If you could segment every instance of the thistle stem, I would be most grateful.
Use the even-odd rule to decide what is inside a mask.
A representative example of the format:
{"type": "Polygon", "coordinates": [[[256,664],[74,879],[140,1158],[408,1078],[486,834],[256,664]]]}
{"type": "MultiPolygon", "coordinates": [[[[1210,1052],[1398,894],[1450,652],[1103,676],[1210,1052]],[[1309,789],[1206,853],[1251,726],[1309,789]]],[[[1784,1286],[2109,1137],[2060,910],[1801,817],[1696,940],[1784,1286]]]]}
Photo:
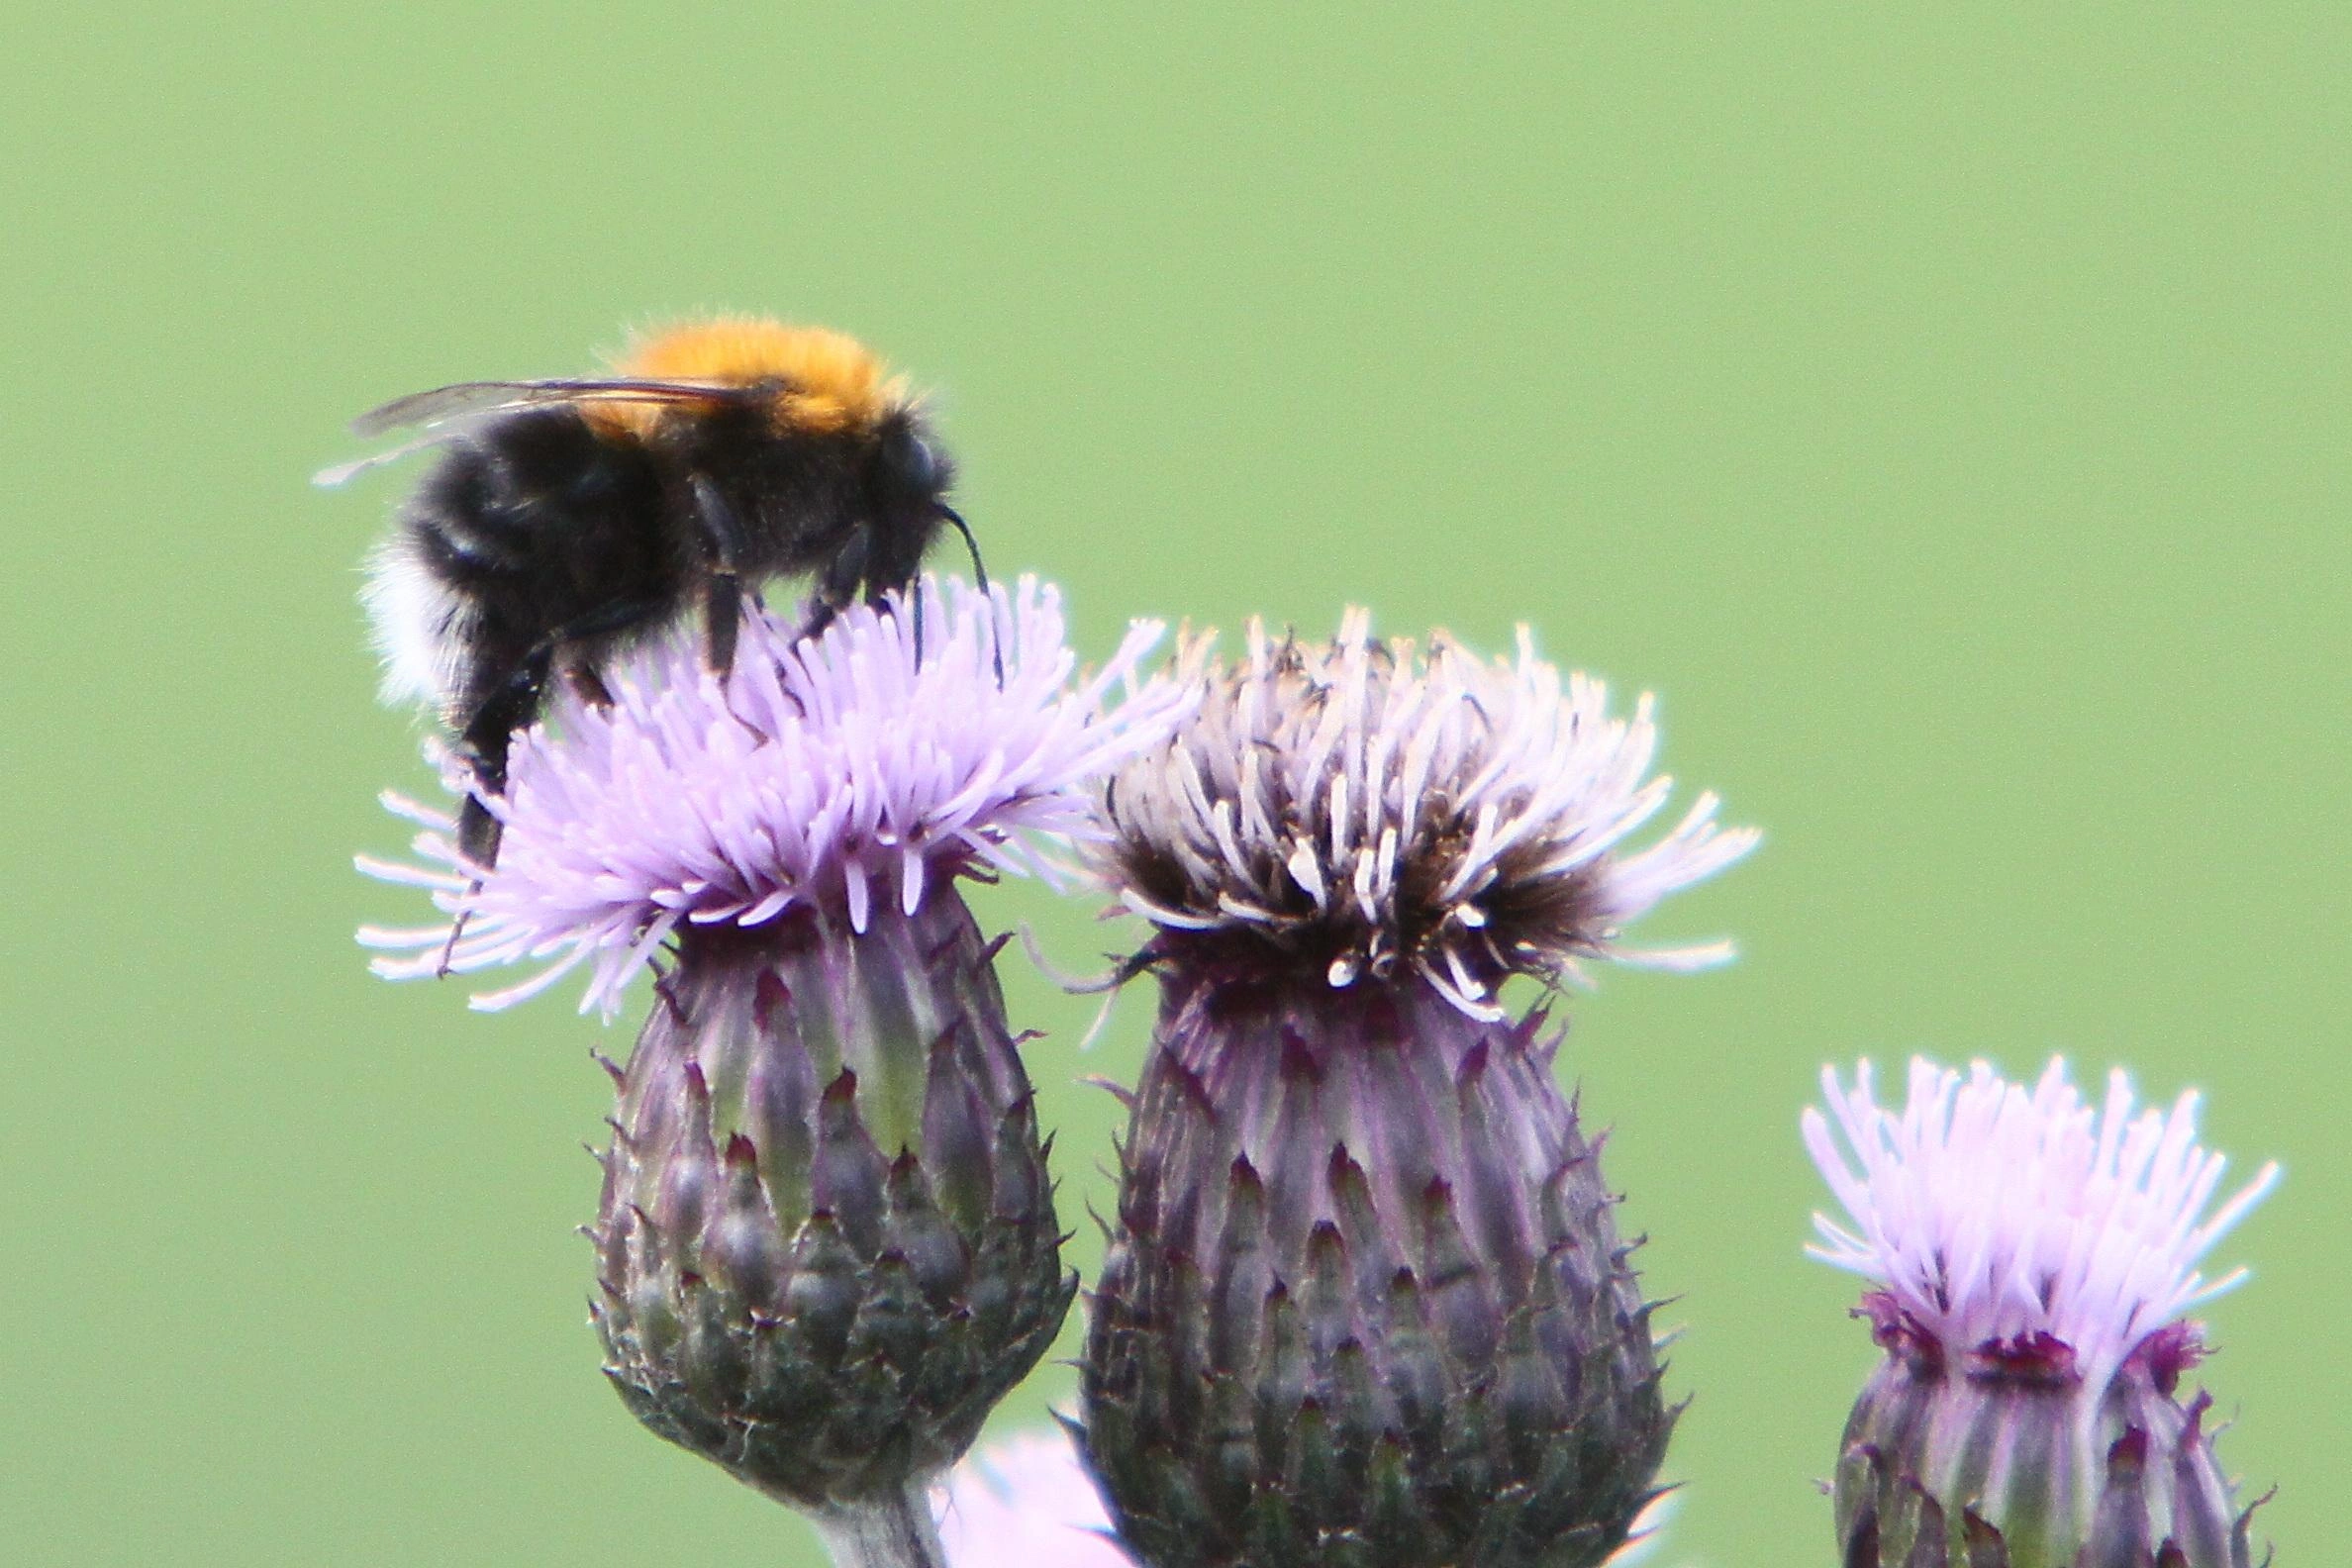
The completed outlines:
{"type": "Polygon", "coordinates": [[[931,1518],[926,1478],[910,1479],[892,1496],[859,1506],[839,1508],[809,1516],[827,1544],[836,1568],[947,1568],[947,1560],[931,1518]]]}

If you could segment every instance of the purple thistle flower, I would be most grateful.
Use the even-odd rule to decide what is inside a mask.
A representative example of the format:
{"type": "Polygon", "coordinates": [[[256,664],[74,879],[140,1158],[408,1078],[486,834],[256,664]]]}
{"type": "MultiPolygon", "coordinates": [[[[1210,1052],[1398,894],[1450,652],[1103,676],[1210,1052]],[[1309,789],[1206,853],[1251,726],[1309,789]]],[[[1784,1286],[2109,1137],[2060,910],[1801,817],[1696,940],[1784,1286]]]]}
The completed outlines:
{"type": "MultiPolygon", "coordinates": [[[[1243,963],[1299,967],[1335,988],[1414,975],[1472,1017],[1500,1019],[1492,990],[1510,972],[1575,979],[1593,956],[1684,969],[1727,960],[1727,942],[1657,950],[1623,947],[1620,931],[1672,892],[1707,878],[1751,850],[1759,834],[1715,824],[1716,797],[1703,793],[1669,832],[1638,849],[1628,842],[1667,803],[1672,779],[1648,774],[1658,738],[1647,695],[1628,719],[1609,716],[1606,685],[1539,660],[1523,628],[1516,659],[1485,660],[1438,633],[1424,656],[1410,642],[1372,639],[1366,613],[1352,610],[1327,649],[1251,629],[1242,661],[1208,678],[1201,710],[1165,751],[1130,764],[1117,776],[1096,860],[1126,907],[1161,928],[1152,953],[1221,948],[1243,963]]],[[[1179,658],[1197,676],[1213,668],[1208,638],[1193,639],[1179,658]]]]}
{"type": "MultiPolygon", "coordinates": [[[[570,692],[514,744],[505,799],[492,803],[505,831],[497,867],[481,877],[457,855],[451,817],[391,796],[386,804],[423,827],[412,865],[361,858],[370,875],[429,888],[442,913],[465,920],[453,947],[448,925],[361,931],[362,943],[394,953],[373,966],[387,978],[422,978],[456,971],[538,961],[546,966],[524,984],[475,999],[486,1010],[512,1005],[587,964],[593,975],[581,1008],[616,1013],[625,984],[682,928],[726,925],[753,929],[817,900],[836,903],[861,932],[878,897],[913,915],[931,880],[982,866],[1013,872],[1050,871],[1034,843],[1092,833],[1087,786],[1166,732],[1187,699],[1176,684],[1132,679],[1160,628],[1138,622],[1107,666],[1076,688],[1057,590],[1025,577],[1012,594],[925,580],[920,659],[916,624],[903,601],[846,609],[821,637],[796,642],[790,624],[768,614],[747,617],[726,688],[706,667],[698,632],[684,627],[661,637],[608,674],[609,705],[570,692]],[[1001,637],[1005,678],[994,674],[1001,637]]],[[[452,795],[463,796],[462,763],[435,748],[452,795]]]]}
{"type": "MultiPolygon", "coordinates": [[[[1135,1560],[1118,1543],[1099,1490],[1065,1432],[1024,1432],[970,1452],[933,1492],[934,1512],[947,1568],[1134,1568],[1135,1560]]],[[[1607,1568],[1630,1568],[1654,1554],[1676,1494],[1662,1494],[1644,1511],[1626,1544],[1607,1560],[1607,1568]]]]}
{"type": "MultiPolygon", "coordinates": [[[[1668,781],[1646,777],[1656,738],[1645,701],[1629,720],[1610,718],[1599,684],[1560,676],[1522,641],[1517,660],[1485,661],[1441,637],[1427,651],[1374,640],[1359,611],[1326,647],[1252,632],[1240,659],[1223,666],[1196,640],[1179,657],[1205,695],[1174,739],[1125,766],[1110,785],[1090,862],[1154,932],[1129,967],[1157,975],[1162,1006],[1123,1151],[1118,1227],[1093,1303],[1084,1372],[1085,1448],[1126,1541],[1156,1568],[1434,1562],[1497,1568],[1592,1568],[1621,1549],[1649,1503],[1670,1428],[1648,1314],[1616,1230],[1598,1157],[1550,1071],[1557,1039],[1537,1013],[1512,1023],[1496,994],[1513,973],[1556,982],[1593,957],[1626,957],[1621,929],[1665,896],[1738,858],[1755,834],[1716,827],[1710,796],[1644,848],[1630,840],[1665,803],[1668,781]]],[[[1718,945],[1646,957],[1683,965],[1724,957],[1718,945]]]]}
{"type": "Polygon", "coordinates": [[[1134,1560],[1116,1541],[1099,1493],[1064,1432],[1026,1432],[969,1453],[933,1492],[937,1525],[948,1568],[1134,1568],[1134,1560]]]}
{"type": "Polygon", "coordinates": [[[1157,628],[1136,626],[1106,669],[1077,685],[1056,593],[1027,579],[1011,594],[925,583],[919,612],[903,598],[846,611],[806,640],[772,615],[748,619],[724,682],[709,672],[691,630],[655,637],[602,673],[602,693],[566,695],[513,746],[495,869],[462,862],[445,820],[398,804],[426,822],[414,865],[362,867],[426,887],[457,926],[365,934],[394,978],[535,961],[540,973],[476,1005],[503,1007],[585,965],[593,973],[584,1005],[616,1012],[624,986],[665,946],[675,954],[627,1069],[612,1068],[619,1100],[598,1222],[596,1320],[612,1384],[640,1421],[767,1494],[808,1511],[852,1552],[920,1550],[931,1526],[922,1495],[1052,1340],[1076,1286],[1061,1267],[1050,1172],[992,957],[959,888],[964,876],[1047,868],[1047,845],[1091,831],[1086,792],[1130,754],[1161,739],[1191,699],[1174,683],[1133,678],[1157,628]]]}
{"type": "Polygon", "coordinates": [[[1807,1146],[1846,1215],[1845,1224],[1817,1215],[1815,1256],[1873,1281],[1860,1310],[1888,1354],[1849,1420],[1837,1489],[1838,1531],[1852,1564],[1904,1564],[1925,1549],[2000,1568],[2070,1568],[2080,1560],[2122,1568],[2248,1568],[2250,1512],[2236,1513],[2202,1421],[2207,1398],[2180,1407],[2177,1383],[2206,1352],[2189,1312],[2244,1281],[2242,1268],[2207,1282],[2198,1263],[2277,1183],[2275,1162],[2214,1209],[2226,1161],[2196,1143],[2196,1093],[2137,1114],[2125,1074],[2111,1071],[2104,1105],[2087,1103],[2054,1057],[2032,1088],[2008,1082],[1981,1060],[1965,1076],[1914,1058],[1902,1113],[1878,1107],[1867,1060],[1849,1089],[1827,1068],[1821,1079],[1829,1116],[1809,1108],[1802,1121],[1807,1146]]]}

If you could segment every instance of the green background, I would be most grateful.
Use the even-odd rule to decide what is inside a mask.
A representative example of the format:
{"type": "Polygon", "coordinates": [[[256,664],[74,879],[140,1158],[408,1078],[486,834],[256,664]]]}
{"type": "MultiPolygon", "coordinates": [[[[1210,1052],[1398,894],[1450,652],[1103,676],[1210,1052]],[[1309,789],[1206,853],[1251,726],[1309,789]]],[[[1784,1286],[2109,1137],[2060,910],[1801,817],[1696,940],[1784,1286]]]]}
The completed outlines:
{"type": "MultiPolygon", "coordinates": [[[[628,1042],[552,998],[497,1019],[468,1015],[458,988],[372,982],[349,931],[418,909],[348,866],[404,841],[373,794],[422,782],[411,720],[373,706],[354,568],[407,474],[325,495],[305,475],[352,451],[341,422],[385,397],[459,377],[575,372],[632,325],[703,306],[766,310],[854,329],[934,386],[992,565],[1058,576],[1094,655],[1131,614],[1326,628],[1354,601],[1398,634],[1443,625],[1490,646],[1529,620],[1554,657],[1661,696],[1669,765],[1770,834],[1755,860],[1662,912],[1649,936],[1738,935],[1740,964],[1699,979],[1615,972],[1580,1002],[1568,1057],[1683,1336],[1674,1383],[1697,1397],[1669,1463],[1691,1485],[1666,1562],[1828,1563],[1821,1477],[1872,1347],[1845,1315],[1855,1288],[1799,1254],[1819,1193],[1794,1130],[1821,1060],[1911,1051],[2134,1065],[2152,1093],[2209,1089],[2208,1140],[2289,1179],[2224,1251],[2258,1279],[2212,1312],[2227,1462],[2280,1499],[2261,1518],[2295,1562],[2341,1543],[2352,1443],[2346,1015],[2348,357],[2352,27],[2341,7],[2071,10],[1763,7],[1509,20],[1500,12],[1023,10],[391,6],[296,17],[249,6],[50,9],[0,59],[0,448],[5,759],[0,1558],[29,1563],[815,1563],[803,1525],[635,1426],[599,1379],[583,1307],[602,1079],[586,1049],[628,1042]]],[[[1070,1079],[1132,1071],[1149,1008],[1133,999],[1091,1058],[1073,1053],[1092,1005],[1055,994],[1015,955],[1007,975],[1061,1140],[1070,1213],[1107,1204],[1111,1099],[1070,1079]]],[[[1068,968],[1133,936],[1025,888],[985,896],[985,921],[1029,920],[1068,968]]],[[[1072,1383],[1057,1369],[1006,1415],[1031,1421],[1072,1383]]]]}

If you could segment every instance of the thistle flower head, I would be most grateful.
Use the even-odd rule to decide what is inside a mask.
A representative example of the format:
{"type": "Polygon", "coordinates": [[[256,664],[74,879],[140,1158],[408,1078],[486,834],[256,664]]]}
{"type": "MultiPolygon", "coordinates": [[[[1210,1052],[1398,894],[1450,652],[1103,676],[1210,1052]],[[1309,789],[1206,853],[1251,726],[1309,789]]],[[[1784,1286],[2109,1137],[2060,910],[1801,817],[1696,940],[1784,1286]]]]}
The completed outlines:
{"type": "Polygon", "coordinates": [[[2208,1215],[2227,1161],[2195,1142],[2198,1095],[2184,1091],[2168,1113],[2150,1108],[2133,1115],[2134,1096],[2122,1070],[2110,1072],[2105,1104],[2093,1107],[2069,1081],[2063,1059],[2054,1057],[2032,1087],[2008,1082],[1981,1060],[1966,1075],[1913,1059],[1907,1104],[1900,1114],[1876,1105],[1870,1063],[1860,1063],[1850,1090],[1824,1068],[1822,1094],[1833,1118],[1809,1108],[1802,1121],[1808,1147],[1853,1227],[1816,1215],[1815,1257],[1876,1280],[1906,1332],[1925,1335],[1929,1348],[1982,1372],[2036,1369],[2037,1359],[2062,1358],[2065,1372],[2098,1389],[2152,1334],[2244,1280],[2243,1268],[2207,1282],[2196,1265],[2269,1192],[2280,1174],[2275,1162],[2208,1215]]]}
{"type": "Polygon", "coordinates": [[[2203,1421],[2209,1397],[2178,1402],[2178,1382],[2205,1353],[2188,1312],[2243,1280],[2242,1269],[2206,1281],[2198,1263],[2277,1181],[2273,1164],[2214,1209],[2225,1161],[2196,1143],[2196,1095],[2136,1114],[2124,1074],[2111,1073],[2103,1106],[2086,1103],[2055,1058],[2032,1088],[2007,1082],[1981,1061],[1965,1076],[1915,1060],[1902,1113],[1877,1106],[1867,1061],[1848,1090],[1831,1070],[1822,1075],[1828,1114],[1805,1113],[1805,1139],[1850,1224],[1816,1216],[1816,1256],[1875,1282],[1861,1309],[1888,1354],[1862,1392],[1845,1428],[1834,1496],[1842,1561],[1859,1568],[1948,1560],[2006,1568],[2251,1568],[2250,1509],[2239,1511],[2203,1421]]]}
{"type": "MultiPolygon", "coordinates": [[[[1158,1568],[1385,1561],[1596,1568],[1626,1544],[1651,1501],[1672,1424],[1649,1319],[1593,1146],[1557,1084],[1541,1011],[1508,1022],[1496,989],[1515,972],[1556,981],[1589,956],[1622,956],[1620,930],[1662,898],[1738,858],[1756,835],[1717,828],[1709,796],[1645,848],[1627,845],[1665,803],[1671,782],[1647,776],[1656,741],[1647,702],[1613,720],[1602,686],[1537,660],[1523,633],[1516,659],[1484,660],[1439,635],[1427,648],[1374,640],[1360,611],[1325,647],[1251,632],[1240,660],[1223,665],[1196,639],[1179,656],[1201,705],[1167,744],[1127,763],[1103,794],[1107,833],[1089,847],[1099,873],[1158,930],[1137,958],[1160,982],[1160,1013],[1121,1154],[1121,1198],[1109,1255],[1096,1284],[1083,1381],[1085,1450],[1124,1537],[1158,1568]]],[[[1653,956],[1687,964],[1724,955],[1712,948],[1653,956]]]]}
{"type": "MultiPolygon", "coordinates": [[[[602,673],[610,703],[567,692],[513,746],[504,798],[491,803],[504,825],[498,864],[488,872],[461,861],[447,817],[390,797],[386,804],[423,825],[412,865],[361,860],[369,873],[430,888],[439,909],[463,923],[452,946],[449,926],[361,932],[387,978],[430,976],[445,968],[468,972],[520,961],[546,965],[526,983],[476,1000],[493,1009],[534,994],[582,964],[594,975],[582,1006],[616,1011],[623,987],[665,939],[686,927],[759,927],[815,900],[838,907],[861,931],[874,900],[892,899],[911,917],[931,881],[978,868],[1037,870],[1036,842],[1091,833],[1086,789],[1135,750],[1163,736],[1187,699],[1173,682],[1135,683],[1132,673],[1160,629],[1138,622],[1105,668],[1077,685],[1057,591],[1027,577],[1010,593],[931,580],[876,607],[850,607],[818,637],[796,641],[790,620],[759,612],[746,617],[729,677],[708,671],[699,627],[676,627],[602,673]]],[[[453,794],[465,789],[464,769],[444,752],[443,775],[453,794]]]]}
{"type": "Polygon", "coordinates": [[[1643,955],[1617,946],[1620,929],[1671,892],[1707,877],[1753,847],[1754,832],[1718,828],[1714,795],[1702,795],[1668,833],[1635,850],[1626,841],[1665,805],[1672,781],[1647,775],[1657,738],[1646,696],[1628,719],[1609,717],[1605,686],[1538,660],[1523,629],[1516,658],[1484,660],[1439,633],[1426,648],[1372,638],[1366,613],[1351,610],[1331,643],[1320,647],[1251,628],[1243,657],[1229,665],[1212,657],[1205,637],[1187,642],[1179,662],[1204,688],[1199,710],[1172,741],[1125,765],[1104,797],[1109,834],[1092,848],[1094,863],[1127,908],[1158,925],[1162,952],[1216,953],[1243,966],[1292,970],[1329,987],[1418,975],[1467,1013],[1494,1018],[1493,987],[1513,971],[1561,978],[1582,958],[1605,955],[1689,965],[1728,955],[1721,945],[1643,955]]]}

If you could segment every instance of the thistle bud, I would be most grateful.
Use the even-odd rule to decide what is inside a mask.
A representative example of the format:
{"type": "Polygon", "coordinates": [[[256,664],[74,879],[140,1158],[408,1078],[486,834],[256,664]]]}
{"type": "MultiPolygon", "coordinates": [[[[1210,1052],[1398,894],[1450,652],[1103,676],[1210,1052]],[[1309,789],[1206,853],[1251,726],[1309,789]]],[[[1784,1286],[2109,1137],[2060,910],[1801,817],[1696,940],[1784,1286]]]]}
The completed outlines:
{"type": "Polygon", "coordinates": [[[1806,1112],[1806,1141],[1853,1226],[1816,1216],[1816,1256],[1874,1281],[1858,1310],[1886,1354],[1847,1421],[1833,1492],[1841,1561],[1855,1568],[1950,1562],[1980,1568],[2252,1568],[2251,1509],[2241,1510],[2214,1453],[2204,1392],[2183,1403],[2179,1384],[2206,1355],[2199,1327],[2184,1315],[2244,1280],[2242,1269],[2206,1283],[2195,1264],[2276,1182],[2275,1164],[2205,1219],[2225,1162],[2195,1143],[2196,1095],[2136,1116],[2125,1075],[2112,1072],[2104,1108],[2085,1105],[2056,1058],[2029,1091],[1977,1062],[1967,1078],[1914,1059],[1908,1106],[1900,1117],[1875,1105],[1867,1061],[1849,1091],[1824,1071],[1829,1118],[1806,1112]]]}
{"type": "Polygon", "coordinates": [[[859,932],[819,909],[795,911],[756,935],[728,928],[689,931],[625,1073],[597,1225],[598,1298],[592,1306],[616,1389],[646,1426],[792,1504],[814,1509],[872,1497],[950,1464],[1059,1329],[1075,1284],[1061,1269],[1047,1159],[985,943],[960,896],[938,887],[910,918],[886,903],[859,932]]]}
{"type": "Polygon", "coordinates": [[[1650,1500],[1671,1425],[1649,1320],[1592,1144],[1551,1076],[1555,1044],[1538,1012],[1513,1022],[1495,991],[1514,972],[1560,979],[1584,958],[1617,954],[1620,924],[1745,851],[1754,835],[1717,831],[1706,798],[1658,844],[1624,854],[1621,841],[1663,803],[1669,781],[1643,779],[1655,737],[1646,713],[1611,721],[1600,685],[1559,679],[1522,644],[1518,661],[1487,663],[1440,638],[1427,653],[1372,640],[1359,614],[1326,649],[1253,635],[1239,667],[1216,668],[1196,643],[1185,659],[1206,690],[1198,714],[1164,750],[1128,764],[1108,792],[1096,863],[1127,905],[1158,928],[1134,963],[1159,975],[1162,1005],[1123,1152],[1117,1229],[1093,1307],[1084,1370],[1084,1443],[1124,1541],[1153,1568],[1380,1563],[1590,1568],[1620,1548],[1650,1500]]]}
{"type": "Polygon", "coordinates": [[[595,1243],[595,1318],[612,1383],[647,1427],[857,1539],[929,1527],[918,1489],[965,1450],[991,1407],[1031,1368],[1060,1325],[1076,1286],[1062,1268],[1046,1152],[985,940],[958,889],[964,875],[1035,865],[1029,841],[1087,826],[1081,786],[1167,731],[1183,694],[1159,682],[1106,712],[1105,695],[1155,636],[1139,626],[1103,676],[1073,692],[1057,599],[1026,580],[1016,596],[925,587],[923,603],[851,608],[811,640],[763,614],[745,624],[728,676],[709,673],[696,636],[660,639],[609,671],[595,700],[572,694],[516,742],[502,799],[503,846],[494,870],[462,864],[443,819],[417,845],[442,872],[384,870],[431,885],[456,926],[368,936],[417,955],[378,962],[395,977],[532,958],[553,961],[531,982],[476,1002],[501,1007],[585,964],[593,974],[585,1004],[608,1012],[665,942],[673,959],[620,1086],[595,1243]]]}

